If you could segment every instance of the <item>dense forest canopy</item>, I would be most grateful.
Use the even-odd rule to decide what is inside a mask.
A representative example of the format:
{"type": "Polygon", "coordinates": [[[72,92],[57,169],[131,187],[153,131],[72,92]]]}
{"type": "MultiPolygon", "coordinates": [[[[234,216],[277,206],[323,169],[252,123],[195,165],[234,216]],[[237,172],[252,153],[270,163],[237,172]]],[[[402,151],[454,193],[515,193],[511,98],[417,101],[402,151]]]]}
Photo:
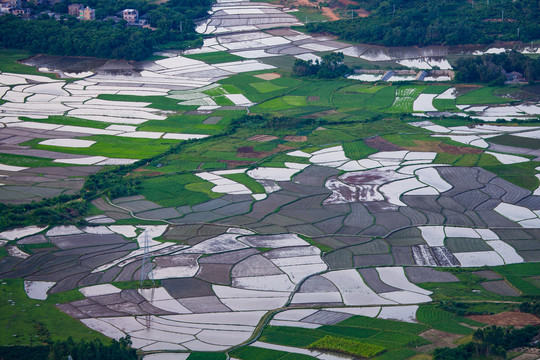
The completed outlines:
{"type": "Polygon", "coordinates": [[[343,39],[356,42],[378,44],[388,46],[401,46],[443,44],[447,45],[468,44],[487,44],[498,40],[505,41],[513,41],[518,40],[527,42],[540,38],[540,6],[538,0],[485,0],[479,1],[457,0],[434,1],[424,0],[387,0],[385,1],[359,1],[360,5],[364,5],[373,12],[368,17],[320,23],[311,23],[307,25],[308,31],[333,33],[343,39]]]}
{"type": "MultiPolygon", "coordinates": [[[[211,0],[171,0],[161,5],[141,0],[121,0],[112,2],[104,0],[89,0],[83,4],[95,7],[97,20],[113,15],[126,8],[135,8],[142,14],[147,14],[148,21],[155,30],[126,26],[124,21],[117,23],[113,21],[79,21],[71,17],[58,21],[44,16],[34,20],[23,20],[11,15],[0,16],[0,47],[24,49],[36,53],[59,55],[87,56],[141,60],[148,58],[157,47],[173,46],[177,48],[184,48],[201,44],[200,36],[195,33],[194,20],[205,15],[211,4],[211,0]]],[[[53,6],[53,9],[62,13],[67,11],[68,2],[64,1],[53,6]]]]}

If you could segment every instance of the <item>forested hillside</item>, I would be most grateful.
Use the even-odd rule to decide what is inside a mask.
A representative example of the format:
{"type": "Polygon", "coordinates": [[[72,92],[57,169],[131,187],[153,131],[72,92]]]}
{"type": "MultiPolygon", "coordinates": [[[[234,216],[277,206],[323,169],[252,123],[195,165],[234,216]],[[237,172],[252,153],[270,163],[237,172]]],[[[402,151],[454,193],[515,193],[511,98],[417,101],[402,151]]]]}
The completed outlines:
{"type": "Polygon", "coordinates": [[[311,23],[307,25],[308,30],[314,32],[328,32],[337,35],[342,39],[356,42],[378,44],[388,46],[401,46],[443,44],[447,45],[489,43],[499,40],[506,41],[520,40],[527,42],[540,38],[540,14],[538,0],[488,0],[478,1],[456,0],[439,1],[417,0],[389,0],[387,1],[368,1],[359,3],[372,10],[369,17],[320,23],[311,23]]]}

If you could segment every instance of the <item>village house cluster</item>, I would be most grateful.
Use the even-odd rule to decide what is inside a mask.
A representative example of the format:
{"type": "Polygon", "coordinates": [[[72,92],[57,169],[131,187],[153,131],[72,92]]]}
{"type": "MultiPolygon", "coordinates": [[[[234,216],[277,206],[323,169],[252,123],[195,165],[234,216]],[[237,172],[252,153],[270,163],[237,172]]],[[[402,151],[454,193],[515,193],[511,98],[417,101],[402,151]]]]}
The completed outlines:
{"type": "MultiPolygon", "coordinates": [[[[32,14],[32,8],[24,7],[28,2],[39,6],[44,5],[52,6],[61,1],[62,0],[31,0],[23,3],[23,0],[0,0],[0,16],[8,13],[25,18],[30,18],[32,14]]],[[[111,19],[115,21],[125,20],[128,26],[132,26],[149,27],[148,21],[139,17],[139,12],[135,9],[124,9],[115,16],[108,16],[105,20],[111,19]]],[[[92,21],[96,19],[95,9],[85,5],[76,3],[68,5],[68,15],[72,16],[83,21],[92,21]]],[[[51,11],[44,12],[52,17],[60,18],[59,14],[57,14],[51,11]]]]}

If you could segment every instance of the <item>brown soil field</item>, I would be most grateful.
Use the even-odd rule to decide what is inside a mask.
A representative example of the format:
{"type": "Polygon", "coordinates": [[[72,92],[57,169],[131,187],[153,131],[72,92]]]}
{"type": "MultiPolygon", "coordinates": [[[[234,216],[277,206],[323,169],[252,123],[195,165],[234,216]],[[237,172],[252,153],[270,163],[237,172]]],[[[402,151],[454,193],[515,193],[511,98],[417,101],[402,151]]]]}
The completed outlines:
{"type": "Polygon", "coordinates": [[[291,147],[280,144],[275,148],[270,151],[255,151],[254,152],[253,147],[249,146],[243,147],[238,148],[237,151],[236,157],[243,158],[256,158],[258,159],[263,158],[281,151],[294,149],[295,148],[291,147]]]}
{"type": "Polygon", "coordinates": [[[365,140],[366,145],[370,146],[371,147],[380,151],[395,151],[402,150],[404,149],[400,147],[383,138],[379,136],[376,137],[368,139],[365,140]]]}
{"type": "Polygon", "coordinates": [[[467,316],[467,318],[492,325],[503,326],[515,326],[520,327],[528,325],[540,325],[540,318],[532,314],[525,313],[519,312],[503,312],[498,314],[492,315],[475,315],[467,316]]]}
{"type": "Polygon", "coordinates": [[[418,350],[423,352],[430,351],[436,348],[446,347],[454,348],[458,346],[453,342],[455,341],[463,335],[453,334],[433,329],[431,329],[419,334],[419,336],[431,342],[431,344],[425,345],[418,348],[418,350]]]}
{"type": "MultiPolygon", "coordinates": [[[[406,147],[407,150],[414,151],[431,151],[439,153],[447,153],[456,155],[467,154],[467,153],[478,154],[483,152],[482,149],[473,148],[465,147],[461,147],[445,144],[441,142],[433,141],[425,141],[413,140],[419,146],[410,147],[406,147]]],[[[368,144],[368,145],[373,147],[372,145],[368,144]]]]}
{"type": "Polygon", "coordinates": [[[255,75],[253,76],[264,80],[271,80],[276,79],[281,77],[281,74],[275,73],[265,73],[263,74],[255,75]]]}
{"type": "Polygon", "coordinates": [[[269,135],[264,135],[260,134],[262,135],[255,135],[247,139],[247,140],[251,141],[264,142],[268,142],[273,140],[278,139],[278,137],[269,135]]]}
{"type": "Polygon", "coordinates": [[[283,137],[285,141],[296,142],[302,142],[307,141],[307,136],[298,136],[288,135],[283,137]]]}

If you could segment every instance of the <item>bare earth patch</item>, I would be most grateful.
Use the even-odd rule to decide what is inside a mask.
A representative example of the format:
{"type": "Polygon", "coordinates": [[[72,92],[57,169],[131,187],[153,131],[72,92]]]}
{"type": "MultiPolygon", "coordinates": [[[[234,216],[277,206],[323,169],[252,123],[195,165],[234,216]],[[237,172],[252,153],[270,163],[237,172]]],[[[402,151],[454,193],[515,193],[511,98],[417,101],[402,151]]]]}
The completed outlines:
{"type": "Polygon", "coordinates": [[[493,325],[504,326],[516,326],[520,327],[528,325],[540,325],[540,318],[532,314],[525,313],[519,312],[503,312],[498,314],[492,315],[475,315],[467,316],[467,318],[477,321],[493,325]]]}
{"type": "Polygon", "coordinates": [[[269,135],[255,135],[247,139],[248,141],[267,142],[278,139],[278,137],[269,135]]]}
{"type": "Polygon", "coordinates": [[[296,142],[303,142],[307,141],[307,136],[298,136],[288,135],[283,137],[285,141],[296,142]]]}
{"type": "Polygon", "coordinates": [[[365,140],[366,145],[370,146],[371,147],[380,151],[396,151],[403,150],[402,148],[379,136],[371,138],[365,140]]]}
{"type": "Polygon", "coordinates": [[[277,73],[265,73],[263,74],[255,75],[253,76],[264,80],[273,80],[281,77],[281,74],[277,73]]]}
{"type": "MultiPolygon", "coordinates": [[[[295,7],[304,6],[316,8],[321,1],[317,1],[313,3],[307,0],[293,0],[292,2],[288,3],[291,7],[295,7]]],[[[324,16],[330,20],[332,21],[342,19],[329,7],[321,7],[320,9],[324,16]]]]}
{"type": "Polygon", "coordinates": [[[236,157],[243,158],[257,158],[257,159],[265,157],[284,150],[289,150],[293,149],[293,148],[286,146],[280,143],[277,147],[270,151],[255,151],[252,146],[241,147],[237,149],[237,152],[236,157]]]}
{"type": "Polygon", "coordinates": [[[418,146],[410,147],[406,147],[407,150],[414,151],[422,152],[429,151],[440,153],[447,153],[451,154],[458,155],[469,153],[478,154],[483,152],[483,149],[464,147],[460,147],[442,143],[443,142],[431,141],[427,141],[413,140],[418,146]]]}
{"type": "Polygon", "coordinates": [[[431,342],[431,344],[425,345],[417,348],[420,352],[430,351],[436,348],[443,347],[447,347],[454,348],[458,346],[454,342],[459,338],[463,336],[461,335],[453,334],[433,329],[431,329],[424,332],[418,335],[431,342]]]}

